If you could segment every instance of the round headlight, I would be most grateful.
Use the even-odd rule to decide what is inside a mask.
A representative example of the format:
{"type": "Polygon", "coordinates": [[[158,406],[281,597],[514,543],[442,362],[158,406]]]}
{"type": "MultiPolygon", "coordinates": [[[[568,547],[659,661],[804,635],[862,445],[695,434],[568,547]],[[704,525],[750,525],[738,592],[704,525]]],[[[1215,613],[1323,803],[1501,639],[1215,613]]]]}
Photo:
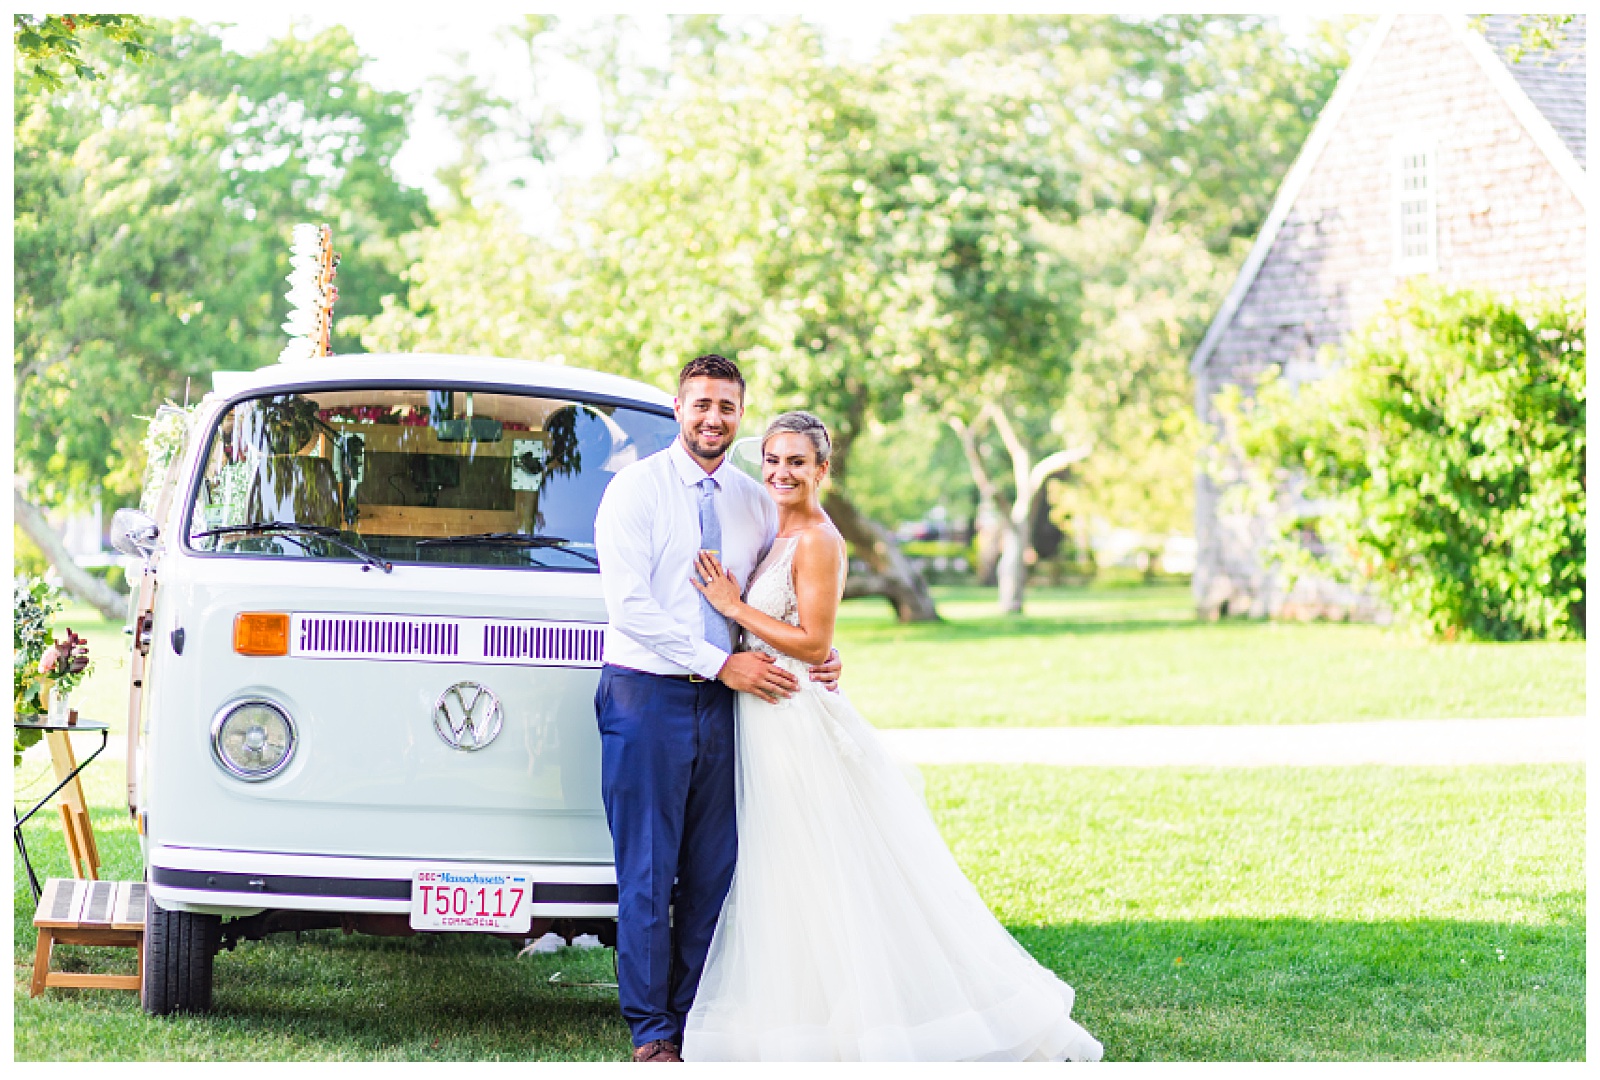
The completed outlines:
{"type": "Polygon", "coordinates": [[[272,702],[253,700],[233,704],[219,713],[212,726],[213,753],[219,765],[238,778],[252,781],[263,780],[275,775],[288,764],[296,744],[294,726],[286,711],[272,702]]]}

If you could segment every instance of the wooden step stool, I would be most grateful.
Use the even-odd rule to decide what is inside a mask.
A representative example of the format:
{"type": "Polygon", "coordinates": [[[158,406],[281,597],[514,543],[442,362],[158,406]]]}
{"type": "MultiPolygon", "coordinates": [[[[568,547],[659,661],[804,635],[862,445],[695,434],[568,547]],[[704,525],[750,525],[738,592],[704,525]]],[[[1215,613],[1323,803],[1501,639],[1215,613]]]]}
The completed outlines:
{"type": "Polygon", "coordinates": [[[147,887],[144,882],[104,881],[54,877],[45,883],[33,921],[39,935],[30,996],[37,997],[48,987],[97,988],[140,990],[144,960],[144,936],[147,887]],[[50,960],[55,944],[126,947],[138,950],[138,973],[133,975],[90,974],[50,971],[50,960]]]}

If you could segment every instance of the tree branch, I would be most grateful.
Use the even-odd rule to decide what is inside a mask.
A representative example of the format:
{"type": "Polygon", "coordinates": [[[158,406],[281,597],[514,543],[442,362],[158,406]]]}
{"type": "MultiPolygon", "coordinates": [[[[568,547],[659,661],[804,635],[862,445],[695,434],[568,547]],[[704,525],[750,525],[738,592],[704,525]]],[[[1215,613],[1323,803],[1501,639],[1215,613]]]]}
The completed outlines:
{"type": "Polygon", "coordinates": [[[947,416],[947,423],[957,435],[974,481],[978,489],[981,500],[994,507],[1003,515],[1009,516],[1010,509],[983,465],[977,442],[988,419],[988,406],[984,406],[970,426],[959,416],[947,416]]]}
{"type": "Polygon", "coordinates": [[[121,622],[127,615],[127,598],[116,590],[75,563],[59,536],[50,525],[42,510],[33,504],[18,490],[14,488],[14,521],[40,549],[60,575],[64,586],[69,593],[94,607],[108,620],[121,622]]]}
{"type": "Polygon", "coordinates": [[[985,409],[991,412],[996,427],[1011,457],[1017,491],[1013,510],[1028,503],[1034,490],[1030,483],[1032,469],[1031,454],[1011,423],[1005,412],[991,404],[985,404],[985,409]]]}
{"type": "Polygon", "coordinates": [[[1040,488],[1049,479],[1074,464],[1087,458],[1093,452],[1093,442],[1078,445],[1049,455],[1034,466],[1030,476],[1030,485],[1035,489],[1040,488]]]}
{"type": "Polygon", "coordinates": [[[866,578],[853,572],[847,576],[846,596],[883,595],[891,601],[901,622],[937,621],[939,616],[926,584],[912,563],[900,550],[891,533],[859,511],[839,487],[832,486],[824,498],[824,506],[828,515],[859,557],[868,564],[872,571],[866,578]]]}

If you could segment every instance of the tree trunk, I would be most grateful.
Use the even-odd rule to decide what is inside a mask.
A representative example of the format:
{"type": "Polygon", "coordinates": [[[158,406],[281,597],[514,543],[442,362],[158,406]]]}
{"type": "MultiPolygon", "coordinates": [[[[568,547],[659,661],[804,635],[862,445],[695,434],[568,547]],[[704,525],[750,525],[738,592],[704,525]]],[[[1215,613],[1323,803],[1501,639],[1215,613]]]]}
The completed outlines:
{"type": "Polygon", "coordinates": [[[14,488],[14,514],[16,523],[43,553],[60,575],[67,592],[78,599],[88,603],[109,620],[120,622],[126,618],[128,598],[75,563],[42,511],[14,488]]]}
{"type": "Polygon", "coordinates": [[[846,584],[846,597],[877,595],[885,596],[895,608],[899,622],[939,621],[939,616],[926,584],[917,570],[900,551],[893,537],[882,526],[863,515],[835,486],[830,489],[824,499],[825,510],[858,556],[868,563],[872,571],[870,576],[851,575],[846,584]]]}
{"type": "MultiPolygon", "coordinates": [[[[1029,569],[1026,559],[1028,544],[1028,524],[1031,519],[1031,506],[1027,506],[1024,513],[1003,519],[1001,526],[1002,540],[1000,557],[997,566],[1000,611],[1004,614],[1022,615],[1024,594],[1029,569]]],[[[1017,506],[1024,507],[1020,499],[1017,506]]]]}
{"type": "Polygon", "coordinates": [[[1003,551],[1005,518],[993,512],[987,518],[987,523],[977,531],[975,546],[977,563],[976,574],[977,583],[982,586],[992,587],[998,583],[998,565],[1003,551]]]}
{"type": "Polygon", "coordinates": [[[997,585],[997,567],[1003,551],[1005,519],[1010,510],[984,467],[978,445],[978,441],[990,415],[989,407],[985,406],[970,424],[959,416],[947,417],[947,423],[957,434],[978,494],[978,502],[974,522],[977,583],[982,586],[997,585]]]}
{"type": "MultiPolygon", "coordinates": [[[[1032,450],[1021,437],[1004,411],[990,403],[985,406],[1006,447],[1012,463],[1016,488],[1009,514],[1002,524],[1004,540],[998,572],[1000,610],[1005,614],[1021,614],[1029,567],[1026,557],[1031,541],[1031,529],[1036,501],[1044,498],[1047,481],[1085,458],[1092,451],[1092,443],[1086,442],[1048,455],[1035,463],[1032,450]]],[[[969,458],[976,458],[975,453],[969,452],[969,458]]]]}

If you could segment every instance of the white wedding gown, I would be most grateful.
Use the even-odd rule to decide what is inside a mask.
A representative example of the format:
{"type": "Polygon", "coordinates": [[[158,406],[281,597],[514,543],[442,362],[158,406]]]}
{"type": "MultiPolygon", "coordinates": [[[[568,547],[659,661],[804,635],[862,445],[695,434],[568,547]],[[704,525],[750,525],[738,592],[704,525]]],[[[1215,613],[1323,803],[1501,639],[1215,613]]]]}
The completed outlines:
{"type": "MultiPolygon", "coordinates": [[[[846,697],[809,681],[805,665],[750,636],[749,641],[801,678],[801,691],[775,706],[746,693],[736,699],[738,863],[686,1027],[683,1050],[685,1060],[820,1061],[1099,1060],[1103,1047],[1070,1017],[1075,992],[1021,948],[989,911],[944,844],[912,778],[916,770],[897,763],[846,697]]],[[[798,605],[791,576],[795,540],[780,538],[754,575],[746,601],[766,614],[797,625],[798,605]]]]}

